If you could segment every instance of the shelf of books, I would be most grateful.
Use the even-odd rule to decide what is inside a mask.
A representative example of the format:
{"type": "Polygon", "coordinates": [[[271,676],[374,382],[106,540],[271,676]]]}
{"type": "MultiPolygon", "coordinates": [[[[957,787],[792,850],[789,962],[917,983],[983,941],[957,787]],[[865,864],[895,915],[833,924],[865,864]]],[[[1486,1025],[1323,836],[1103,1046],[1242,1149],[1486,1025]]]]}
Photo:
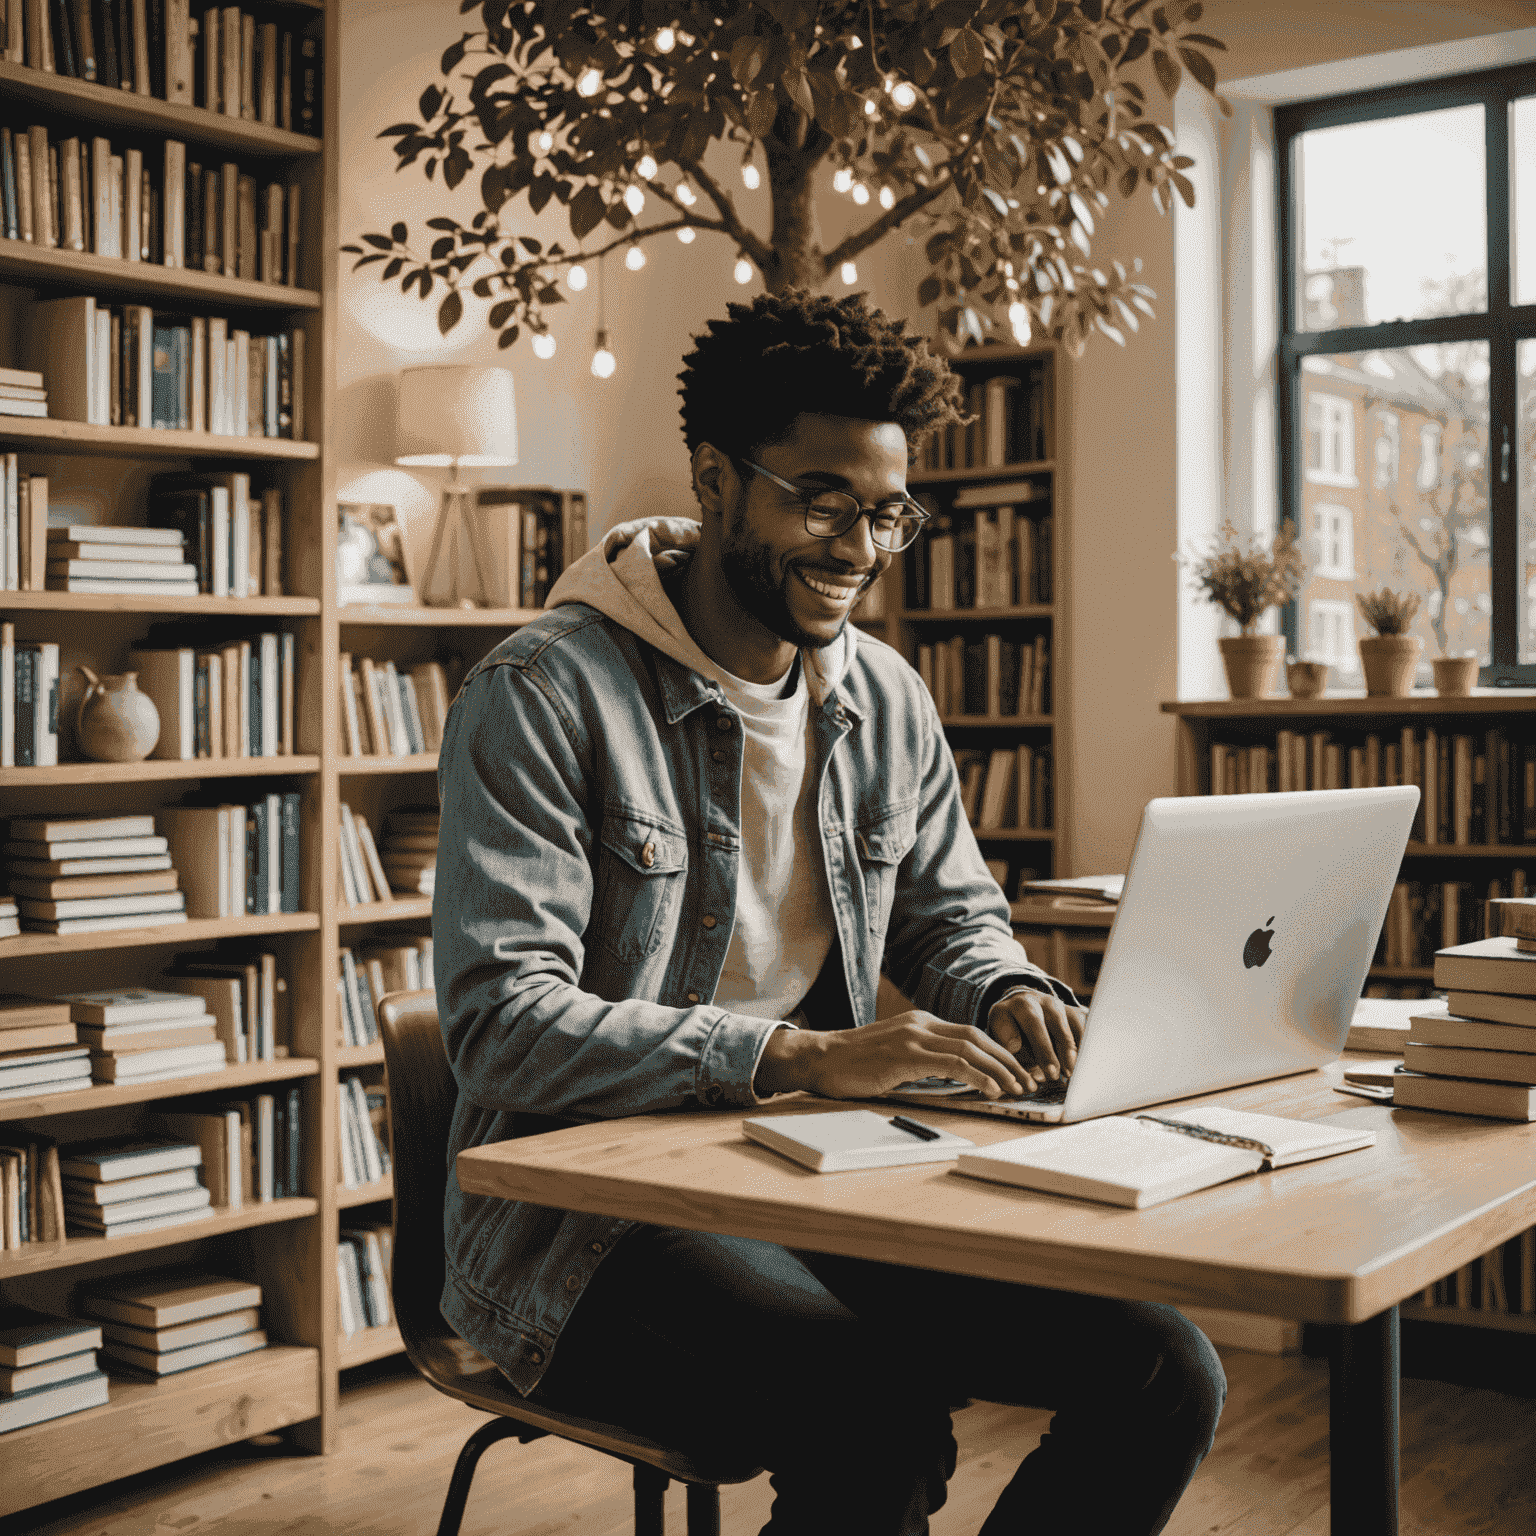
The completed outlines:
{"type": "Polygon", "coordinates": [[[341,1118],[336,1082],[337,713],[334,493],[326,440],[334,405],[331,306],[336,274],[336,11],[308,0],[270,0],[248,8],[171,0],[163,6],[13,5],[0,38],[0,788],[0,1382],[0,1515],[246,1436],[282,1429],[307,1448],[324,1449],[334,1433],[339,1329],[335,1253],[341,1118]]]}
{"type": "Polygon", "coordinates": [[[1065,761],[1065,690],[1061,687],[1059,541],[1055,536],[1063,492],[1052,454],[1056,435],[1056,357],[1051,351],[990,344],[968,348],[948,360],[963,378],[968,423],[935,435],[908,475],[909,490],[932,516],[920,535],[854,611],[855,622],[894,645],[915,665],[931,695],[955,757],[966,810],[992,872],[1012,902],[1025,882],[1064,873],[1069,857],[1059,835],[1066,790],[1057,765],[1065,761]]]}

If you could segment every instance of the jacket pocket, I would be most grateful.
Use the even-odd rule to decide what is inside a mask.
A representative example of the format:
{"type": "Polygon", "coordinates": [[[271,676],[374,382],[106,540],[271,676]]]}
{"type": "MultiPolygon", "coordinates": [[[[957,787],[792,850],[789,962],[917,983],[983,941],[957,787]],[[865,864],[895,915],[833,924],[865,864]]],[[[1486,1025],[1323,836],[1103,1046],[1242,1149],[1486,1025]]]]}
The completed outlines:
{"type": "Polygon", "coordinates": [[[679,831],[610,812],[605,818],[601,838],[593,913],[586,941],[589,947],[593,940],[619,960],[636,961],[654,954],[668,933],[681,898],[687,866],[686,839],[679,831]]]}
{"type": "Polygon", "coordinates": [[[873,933],[883,934],[888,926],[894,898],[898,867],[917,841],[916,806],[909,806],[886,814],[877,820],[854,829],[864,883],[868,928],[873,933]]]}

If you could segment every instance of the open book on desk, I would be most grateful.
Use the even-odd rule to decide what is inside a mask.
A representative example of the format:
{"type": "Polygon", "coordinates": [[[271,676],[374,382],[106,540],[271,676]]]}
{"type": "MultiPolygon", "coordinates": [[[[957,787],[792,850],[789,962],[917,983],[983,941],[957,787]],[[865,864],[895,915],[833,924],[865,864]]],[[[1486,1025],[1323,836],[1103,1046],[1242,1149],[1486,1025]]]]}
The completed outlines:
{"type": "Polygon", "coordinates": [[[1041,898],[1117,905],[1123,892],[1124,874],[1111,874],[1028,881],[1019,886],[1019,899],[1041,898]]]}
{"type": "Polygon", "coordinates": [[[1374,1145],[1374,1132],[1209,1106],[1183,1108],[1175,1105],[1153,1113],[1090,1120],[959,1154],[955,1171],[988,1180],[1135,1208],[1144,1208],[1248,1174],[1283,1167],[1374,1145]]]}

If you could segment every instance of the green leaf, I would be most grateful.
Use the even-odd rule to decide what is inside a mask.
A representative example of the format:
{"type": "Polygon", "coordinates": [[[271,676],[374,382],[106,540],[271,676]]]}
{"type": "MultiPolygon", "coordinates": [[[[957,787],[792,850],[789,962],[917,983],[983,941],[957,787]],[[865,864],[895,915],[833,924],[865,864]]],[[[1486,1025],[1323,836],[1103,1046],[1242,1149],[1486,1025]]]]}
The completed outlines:
{"type": "Polygon", "coordinates": [[[454,251],[455,241],[451,236],[443,236],[434,241],[429,254],[430,259],[434,261],[441,261],[448,257],[454,251]]]}
{"type": "Polygon", "coordinates": [[[732,74],[744,88],[750,88],[761,72],[766,62],[768,50],[764,40],[751,33],[737,38],[731,49],[730,61],[732,74]]]}
{"type": "Polygon", "coordinates": [[[498,338],[498,349],[503,350],[510,348],[518,340],[519,334],[518,326],[513,326],[501,332],[498,338]]]}
{"type": "Polygon", "coordinates": [[[442,105],[445,93],[436,85],[430,85],[423,90],[419,100],[419,111],[423,122],[430,122],[438,113],[442,105]]]}
{"type": "Polygon", "coordinates": [[[355,271],[366,265],[386,259],[384,253],[376,252],[361,257],[354,265],[353,271],[355,271]]]}
{"type": "Polygon", "coordinates": [[[550,202],[555,190],[555,179],[549,172],[541,172],[534,180],[528,191],[528,200],[531,211],[536,215],[550,202]]]}
{"type": "Polygon", "coordinates": [[[446,217],[434,217],[426,221],[426,227],[442,231],[453,232],[460,228],[457,220],[446,217]]]}
{"type": "Polygon", "coordinates": [[[941,290],[940,279],[935,274],[930,274],[920,282],[917,292],[917,301],[920,307],[927,307],[935,303],[940,296],[941,290]]]}
{"type": "Polygon", "coordinates": [[[444,50],[440,62],[440,73],[447,75],[461,63],[465,55],[467,42],[470,34],[466,34],[464,38],[444,50]]]}
{"type": "Polygon", "coordinates": [[[444,160],[444,178],[446,186],[451,190],[457,187],[468,173],[472,166],[471,156],[461,145],[451,150],[444,160]]]}
{"type": "Polygon", "coordinates": [[[365,234],[360,238],[378,250],[387,252],[392,250],[395,242],[389,238],[375,234],[365,234]]]}
{"type": "Polygon", "coordinates": [[[770,87],[759,91],[751,98],[746,111],[747,129],[757,139],[766,138],[773,128],[778,108],[774,90],[770,87]]]}
{"type": "Polygon", "coordinates": [[[489,312],[487,322],[491,329],[500,330],[507,322],[516,310],[517,305],[515,300],[504,300],[494,305],[489,312]]]}
{"type": "Polygon", "coordinates": [[[380,281],[389,281],[398,275],[405,263],[405,258],[397,257],[390,261],[380,274],[380,281]]]}
{"type": "Polygon", "coordinates": [[[1198,83],[1208,91],[1214,92],[1217,81],[1216,72],[1210,61],[1194,49],[1180,45],[1178,52],[1180,59],[1198,83]]]}
{"type": "Polygon", "coordinates": [[[524,236],[519,238],[520,243],[528,255],[537,256],[542,255],[542,243],[536,239],[524,236]]]}
{"type": "Polygon", "coordinates": [[[1138,32],[1132,36],[1119,62],[1123,66],[1128,65],[1138,59],[1147,52],[1150,45],[1150,35],[1145,32],[1138,32]]]}
{"type": "Polygon", "coordinates": [[[985,48],[981,38],[968,27],[958,32],[949,47],[949,58],[957,76],[965,78],[979,74],[986,64],[985,48]]]}
{"type": "Polygon", "coordinates": [[[377,138],[399,137],[411,134],[417,131],[418,125],[414,123],[399,123],[379,131],[377,138]]]}
{"type": "Polygon", "coordinates": [[[1153,64],[1159,82],[1166,96],[1172,99],[1178,89],[1181,77],[1181,71],[1178,62],[1161,48],[1153,51],[1153,64]]]}
{"type": "Polygon", "coordinates": [[[606,212],[604,201],[598,188],[588,184],[580,190],[571,201],[569,213],[572,234],[579,240],[583,239],[602,222],[606,212]]]}
{"type": "Polygon", "coordinates": [[[405,223],[397,221],[391,226],[391,239],[398,244],[403,244],[408,238],[408,229],[405,223]]]}

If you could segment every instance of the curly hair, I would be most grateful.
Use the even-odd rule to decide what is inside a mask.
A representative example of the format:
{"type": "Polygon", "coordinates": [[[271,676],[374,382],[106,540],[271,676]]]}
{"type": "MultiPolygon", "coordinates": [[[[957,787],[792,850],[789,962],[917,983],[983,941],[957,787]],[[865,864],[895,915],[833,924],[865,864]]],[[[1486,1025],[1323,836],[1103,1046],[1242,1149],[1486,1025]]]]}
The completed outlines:
{"type": "Polygon", "coordinates": [[[920,337],[906,335],[906,321],[889,319],[859,294],[838,298],[792,289],[780,294],[762,294],[749,303],[729,303],[727,320],[710,320],[680,372],[683,428],[689,453],[705,442],[734,459],[749,457],[759,446],[784,440],[799,414],[822,413],[873,421],[894,421],[903,429],[910,447],[926,432],[961,421],[962,382],[920,337]]]}

